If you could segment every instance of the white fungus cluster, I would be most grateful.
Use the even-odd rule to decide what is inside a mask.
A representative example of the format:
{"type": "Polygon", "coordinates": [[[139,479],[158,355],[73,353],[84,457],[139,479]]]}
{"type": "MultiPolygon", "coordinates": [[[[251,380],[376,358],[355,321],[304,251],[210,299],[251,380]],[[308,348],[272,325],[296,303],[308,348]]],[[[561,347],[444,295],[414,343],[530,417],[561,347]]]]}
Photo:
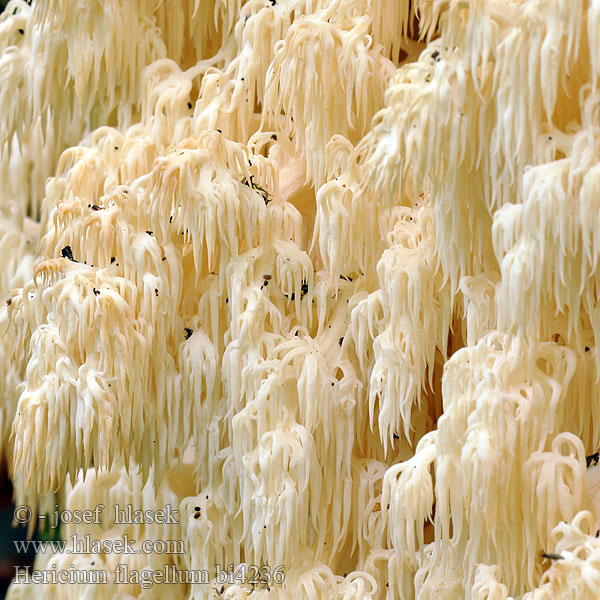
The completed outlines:
{"type": "Polygon", "coordinates": [[[600,250],[600,0],[32,0],[11,0],[0,18],[0,436],[0,447],[15,487],[15,500],[41,515],[57,506],[75,512],[106,505],[101,524],[65,524],[61,536],[102,540],[182,540],[183,552],[122,553],[40,552],[35,567],[39,571],[150,570],[212,573],[210,582],[12,583],[9,600],[253,599],[274,600],[595,600],[600,595],[600,468],[585,460],[600,448],[600,250]],[[215,565],[282,568],[283,581],[218,582],[215,565]],[[176,507],[177,523],[116,523],[110,507],[130,505],[144,512],[176,507]]]}

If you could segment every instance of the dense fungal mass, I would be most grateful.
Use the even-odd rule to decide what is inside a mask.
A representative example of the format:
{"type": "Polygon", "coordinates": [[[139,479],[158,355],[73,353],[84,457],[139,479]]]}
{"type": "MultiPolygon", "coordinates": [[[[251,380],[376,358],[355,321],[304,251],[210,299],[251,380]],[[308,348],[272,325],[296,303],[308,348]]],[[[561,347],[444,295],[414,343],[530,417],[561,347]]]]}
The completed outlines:
{"type": "Polygon", "coordinates": [[[9,599],[155,599],[408,600],[596,599],[600,597],[600,354],[595,340],[600,331],[600,4],[597,0],[39,0],[11,0],[0,18],[0,428],[0,445],[16,489],[16,501],[40,515],[54,507],[84,511],[105,504],[100,523],[68,523],[60,532],[68,543],[64,552],[38,554],[35,567],[43,572],[107,570],[108,583],[13,583],[9,599]],[[71,552],[72,538],[103,540],[182,540],[182,552],[71,552]],[[208,571],[209,583],[112,581],[119,564],[133,570],[208,571]],[[283,567],[285,580],[219,581],[216,565],[283,567]],[[180,512],[174,522],[119,523],[111,507],[130,505],[145,512],[171,506],[180,512]]]}

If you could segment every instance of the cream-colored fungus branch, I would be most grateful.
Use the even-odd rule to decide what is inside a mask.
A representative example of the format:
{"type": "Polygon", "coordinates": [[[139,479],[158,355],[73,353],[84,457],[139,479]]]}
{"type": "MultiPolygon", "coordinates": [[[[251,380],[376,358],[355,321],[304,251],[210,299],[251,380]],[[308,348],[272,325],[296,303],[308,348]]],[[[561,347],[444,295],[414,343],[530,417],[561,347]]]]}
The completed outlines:
{"type": "Polygon", "coordinates": [[[67,546],[39,552],[34,567],[47,581],[14,581],[9,599],[102,599],[459,600],[598,599],[600,593],[600,408],[600,304],[600,3],[596,0],[300,0],[11,0],[0,18],[0,446],[15,488],[15,501],[38,514],[106,506],[99,523],[65,523],[60,532],[67,546]],[[112,508],[129,505],[141,511],[177,510],[174,522],[119,523],[112,508]],[[272,576],[254,581],[218,580],[216,565],[267,569],[272,576]],[[104,544],[81,552],[75,542],[86,537],[105,543],[130,538],[137,553],[116,553],[104,544]],[[114,579],[118,568],[137,573],[177,572],[180,580],[114,579]],[[180,541],[180,545],[144,552],[145,542],[180,541]],[[80,580],[55,581],[52,574],[76,572],[80,580]],[[109,574],[106,584],[92,578],[99,570],[109,574]],[[207,573],[208,580],[189,580],[190,573],[207,573]]]}

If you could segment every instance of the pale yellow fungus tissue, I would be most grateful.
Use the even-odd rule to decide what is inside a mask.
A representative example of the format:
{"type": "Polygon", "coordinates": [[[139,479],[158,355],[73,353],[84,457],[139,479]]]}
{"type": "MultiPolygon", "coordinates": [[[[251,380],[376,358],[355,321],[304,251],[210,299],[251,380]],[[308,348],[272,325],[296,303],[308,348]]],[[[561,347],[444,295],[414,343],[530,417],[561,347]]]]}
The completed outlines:
{"type": "Polygon", "coordinates": [[[11,0],[0,18],[0,448],[15,487],[15,503],[30,510],[29,534],[56,510],[72,515],[97,510],[95,521],[62,518],[62,546],[40,548],[33,570],[15,573],[9,600],[209,600],[543,600],[600,599],[600,351],[595,341],[600,335],[600,1],[589,0],[11,0]],[[155,518],[119,518],[125,507],[155,518]]]}

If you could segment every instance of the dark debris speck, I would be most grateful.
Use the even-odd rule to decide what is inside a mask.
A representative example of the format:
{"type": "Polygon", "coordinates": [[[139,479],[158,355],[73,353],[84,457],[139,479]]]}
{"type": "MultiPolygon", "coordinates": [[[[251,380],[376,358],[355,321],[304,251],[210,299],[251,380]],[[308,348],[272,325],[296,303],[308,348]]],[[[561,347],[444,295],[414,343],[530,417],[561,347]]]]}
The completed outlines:
{"type": "Polygon", "coordinates": [[[66,246],[62,248],[61,252],[61,256],[62,258],[66,258],[70,260],[75,262],[73,257],[72,250],[71,246],[66,246]]]}
{"type": "Polygon", "coordinates": [[[543,552],[542,555],[545,558],[553,560],[562,560],[563,558],[561,555],[557,554],[543,552]]]}

